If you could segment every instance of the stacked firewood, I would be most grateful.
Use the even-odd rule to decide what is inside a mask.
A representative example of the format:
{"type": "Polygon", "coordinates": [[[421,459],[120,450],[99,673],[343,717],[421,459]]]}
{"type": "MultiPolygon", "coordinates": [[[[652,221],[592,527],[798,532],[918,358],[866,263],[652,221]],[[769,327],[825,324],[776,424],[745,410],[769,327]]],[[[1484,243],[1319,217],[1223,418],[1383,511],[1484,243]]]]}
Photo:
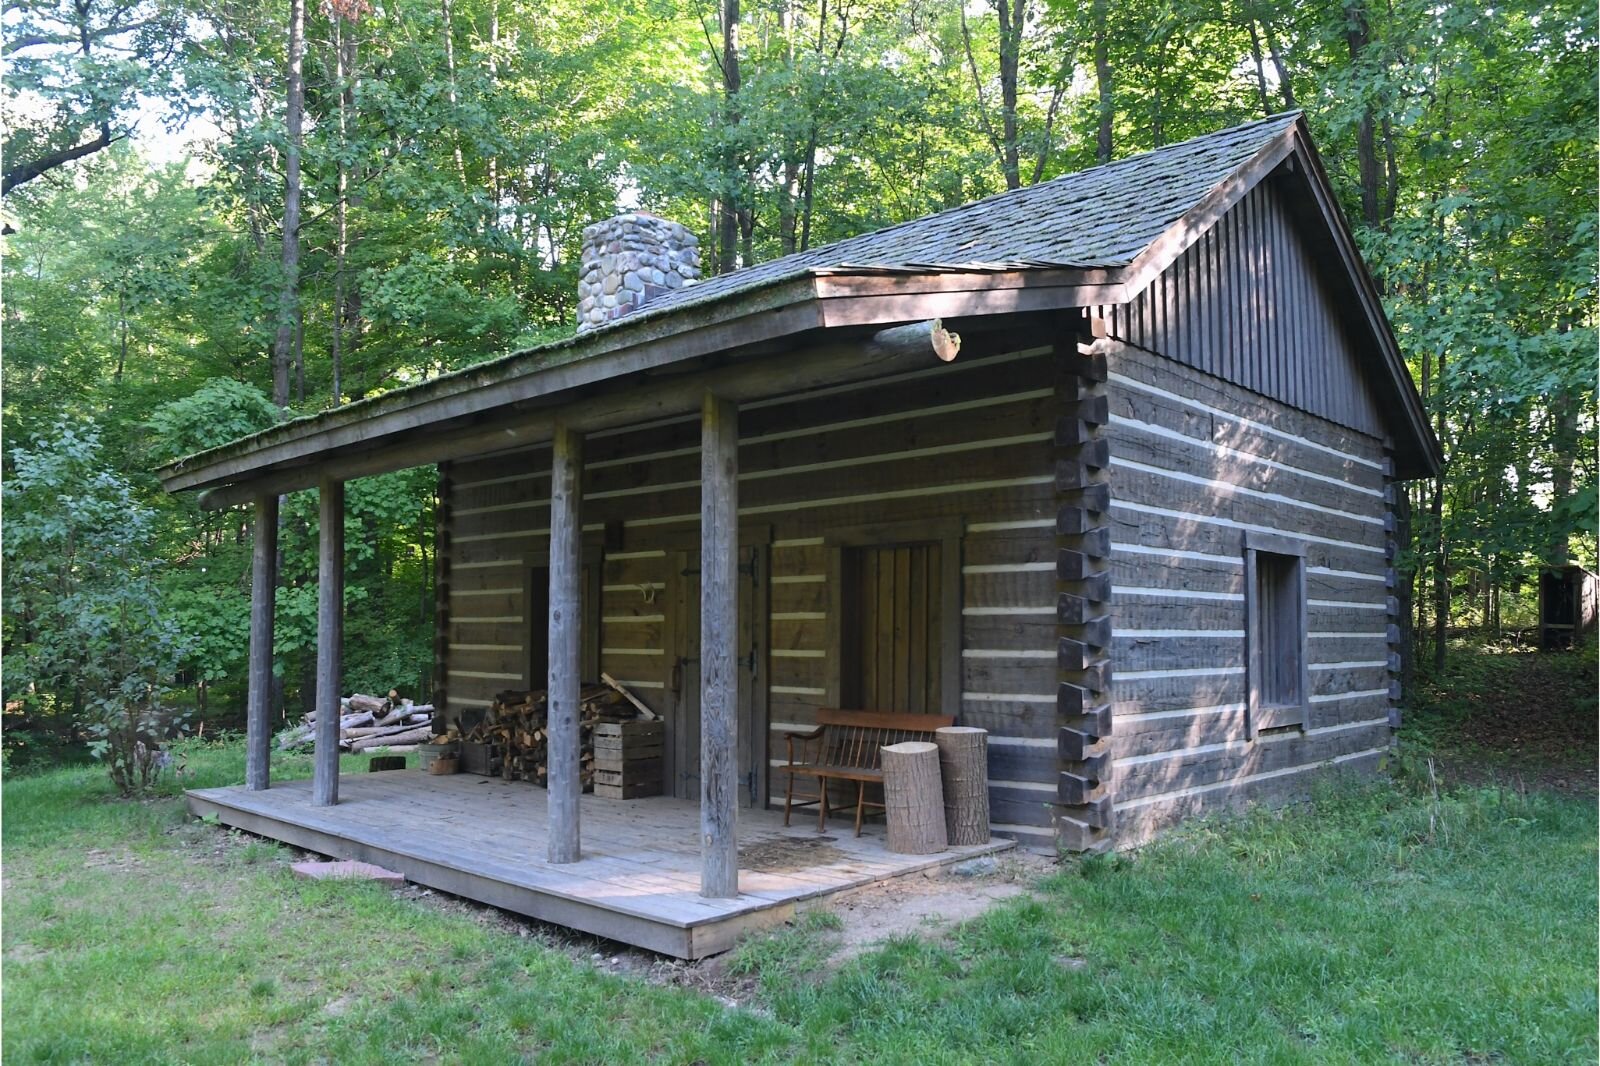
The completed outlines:
{"type": "MultiPolygon", "coordinates": [[[[498,749],[500,773],[508,780],[520,779],[543,785],[548,784],[548,699],[545,690],[499,692],[483,720],[458,737],[467,744],[489,744],[498,749]]],[[[634,721],[640,717],[637,702],[619,684],[584,684],[580,691],[580,778],[584,792],[592,790],[594,778],[594,728],[596,723],[634,721]]],[[[458,738],[449,734],[434,741],[444,743],[458,738]]]]}
{"type": "MultiPolygon", "coordinates": [[[[410,746],[427,742],[432,733],[433,705],[419,705],[391,690],[387,697],[357,694],[342,698],[339,728],[339,746],[341,750],[356,752],[382,747],[410,746]]],[[[311,712],[297,726],[279,737],[279,748],[285,750],[295,750],[314,746],[317,712],[311,712]]]]}

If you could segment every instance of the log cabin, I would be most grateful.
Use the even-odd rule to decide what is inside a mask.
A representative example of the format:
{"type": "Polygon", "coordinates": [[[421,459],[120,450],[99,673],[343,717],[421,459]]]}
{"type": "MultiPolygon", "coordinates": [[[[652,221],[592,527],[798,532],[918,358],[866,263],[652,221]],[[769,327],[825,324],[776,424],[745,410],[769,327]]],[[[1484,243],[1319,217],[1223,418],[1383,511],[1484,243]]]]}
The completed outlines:
{"type": "MultiPolygon", "coordinates": [[[[483,709],[502,688],[549,688],[551,712],[546,856],[550,869],[584,860],[573,711],[579,682],[608,672],[649,703],[664,721],[664,792],[700,812],[688,832],[705,900],[747,893],[739,833],[783,792],[783,736],[811,729],[821,708],[940,714],[988,730],[991,831],[1022,846],[1076,852],[1137,845],[1178,820],[1235,804],[1297,795],[1321,772],[1376,770],[1388,750],[1401,696],[1395,573],[1397,484],[1439,471],[1441,451],[1301,115],[1290,112],[733,272],[699,280],[695,239],[679,225],[636,212],[586,230],[578,332],[569,338],[289,423],[163,468],[168,490],[201,492],[206,506],[253,505],[256,529],[247,794],[266,793],[274,542],[278,494],[315,487],[323,508],[318,706],[338,700],[343,483],[423,463],[438,468],[435,702],[457,716],[483,709]]],[[[342,790],[331,736],[319,748],[311,805],[336,805],[342,790]]],[[[585,825],[606,815],[582,796],[585,825]]]]}

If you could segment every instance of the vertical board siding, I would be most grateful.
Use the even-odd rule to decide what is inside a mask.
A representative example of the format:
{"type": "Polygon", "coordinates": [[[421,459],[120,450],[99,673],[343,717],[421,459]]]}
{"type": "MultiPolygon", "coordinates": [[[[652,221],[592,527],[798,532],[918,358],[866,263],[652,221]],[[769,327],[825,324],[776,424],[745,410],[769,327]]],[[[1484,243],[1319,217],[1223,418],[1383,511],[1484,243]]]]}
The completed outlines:
{"type": "MultiPolygon", "coordinates": [[[[1330,763],[1360,770],[1374,767],[1389,744],[1384,472],[1382,442],[1153,353],[1120,344],[1109,358],[1111,436],[1114,663],[1114,784],[1119,846],[1135,845],[1183,817],[1237,801],[1289,795],[1306,787],[1307,771],[1330,763]],[[1247,738],[1244,537],[1252,529],[1305,539],[1311,697],[1307,728],[1247,738]]],[[[1306,379],[1284,378],[1284,389],[1303,387],[1306,379]]]]}
{"type": "MultiPolygon", "coordinates": [[[[767,584],[768,616],[760,651],[768,669],[769,793],[782,802],[784,735],[812,728],[835,683],[828,658],[830,617],[828,530],[865,524],[963,519],[961,614],[936,624],[962,626],[961,722],[989,728],[994,822],[1046,827],[1054,772],[1055,628],[1053,433],[1056,412],[1048,347],[1018,345],[1015,352],[962,359],[878,382],[740,406],[739,489],[741,527],[761,526],[772,536],[760,580],[767,584]]],[[[601,668],[629,685],[657,713],[671,714],[673,553],[695,540],[699,526],[699,424],[694,417],[586,437],[583,521],[591,536],[607,531],[598,621],[601,668]]],[[[451,712],[486,706],[497,691],[520,685],[528,663],[526,618],[524,556],[548,549],[551,456],[548,446],[454,462],[445,486],[450,576],[446,650],[451,712]]],[[[896,558],[886,573],[892,588],[902,575],[896,558]]],[[[908,615],[899,622],[910,629],[934,623],[908,615]]],[[[938,589],[929,585],[927,604],[938,603],[938,589]]],[[[937,581],[937,561],[921,560],[937,581]]],[[[904,558],[908,583],[915,559],[904,558]]]]}
{"type": "Polygon", "coordinates": [[[1254,188],[1133,301],[1110,310],[1111,334],[1117,338],[1369,436],[1382,436],[1382,420],[1358,353],[1319,274],[1315,258],[1298,236],[1277,184],[1267,180],[1254,188]]]}

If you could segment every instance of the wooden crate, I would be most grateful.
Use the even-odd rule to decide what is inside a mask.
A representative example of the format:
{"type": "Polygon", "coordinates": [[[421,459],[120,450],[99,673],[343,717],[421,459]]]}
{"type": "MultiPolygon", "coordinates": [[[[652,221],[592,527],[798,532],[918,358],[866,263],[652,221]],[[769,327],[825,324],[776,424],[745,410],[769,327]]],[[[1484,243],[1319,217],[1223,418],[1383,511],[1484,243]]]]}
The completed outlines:
{"type": "Polygon", "coordinates": [[[634,783],[626,785],[613,785],[603,784],[597,779],[593,786],[595,796],[606,799],[626,799],[657,796],[663,793],[660,780],[646,783],[634,783]]]}
{"type": "Polygon", "coordinates": [[[594,774],[594,793],[602,798],[621,799],[658,795],[662,792],[664,725],[659,721],[597,722],[593,732],[594,774]]]}
{"type": "Polygon", "coordinates": [[[603,758],[613,761],[627,761],[643,758],[660,758],[664,738],[664,724],[659,721],[630,721],[626,722],[595,722],[592,740],[597,760],[603,758]]]}
{"type": "Polygon", "coordinates": [[[498,744],[467,742],[461,744],[459,759],[459,768],[461,772],[486,776],[494,776],[500,773],[502,759],[498,744]]]}

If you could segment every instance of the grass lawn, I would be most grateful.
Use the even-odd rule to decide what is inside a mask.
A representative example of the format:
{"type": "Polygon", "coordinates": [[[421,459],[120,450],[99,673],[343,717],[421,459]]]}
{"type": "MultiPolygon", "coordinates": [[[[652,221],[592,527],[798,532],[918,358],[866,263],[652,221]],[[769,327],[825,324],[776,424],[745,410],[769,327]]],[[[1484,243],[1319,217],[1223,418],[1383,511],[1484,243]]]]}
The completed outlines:
{"type": "MultiPolygon", "coordinates": [[[[1306,809],[1203,824],[1136,855],[1067,865],[1032,896],[1011,901],[938,943],[904,938],[832,970],[825,963],[832,923],[825,914],[739,949],[731,965],[758,978],[757,1009],[732,1009],[695,992],[604,973],[534,932],[367,885],[302,883],[289,875],[286,849],[185,819],[172,781],[165,796],[134,804],[112,800],[97,770],[67,769],[4,783],[4,1040],[7,1060],[115,1063],[329,1062],[850,1063],[1461,1062],[1583,1063],[1596,1061],[1596,813],[1590,798],[1478,788],[1433,795],[1425,786],[1335,784],[1306,809]]],[[[190,747],[188,786],[242,780],[239,745],[190,747]]],[[[275,767],[284,777],[309,773],[308,759],[281,758],[275,767]]]]}

